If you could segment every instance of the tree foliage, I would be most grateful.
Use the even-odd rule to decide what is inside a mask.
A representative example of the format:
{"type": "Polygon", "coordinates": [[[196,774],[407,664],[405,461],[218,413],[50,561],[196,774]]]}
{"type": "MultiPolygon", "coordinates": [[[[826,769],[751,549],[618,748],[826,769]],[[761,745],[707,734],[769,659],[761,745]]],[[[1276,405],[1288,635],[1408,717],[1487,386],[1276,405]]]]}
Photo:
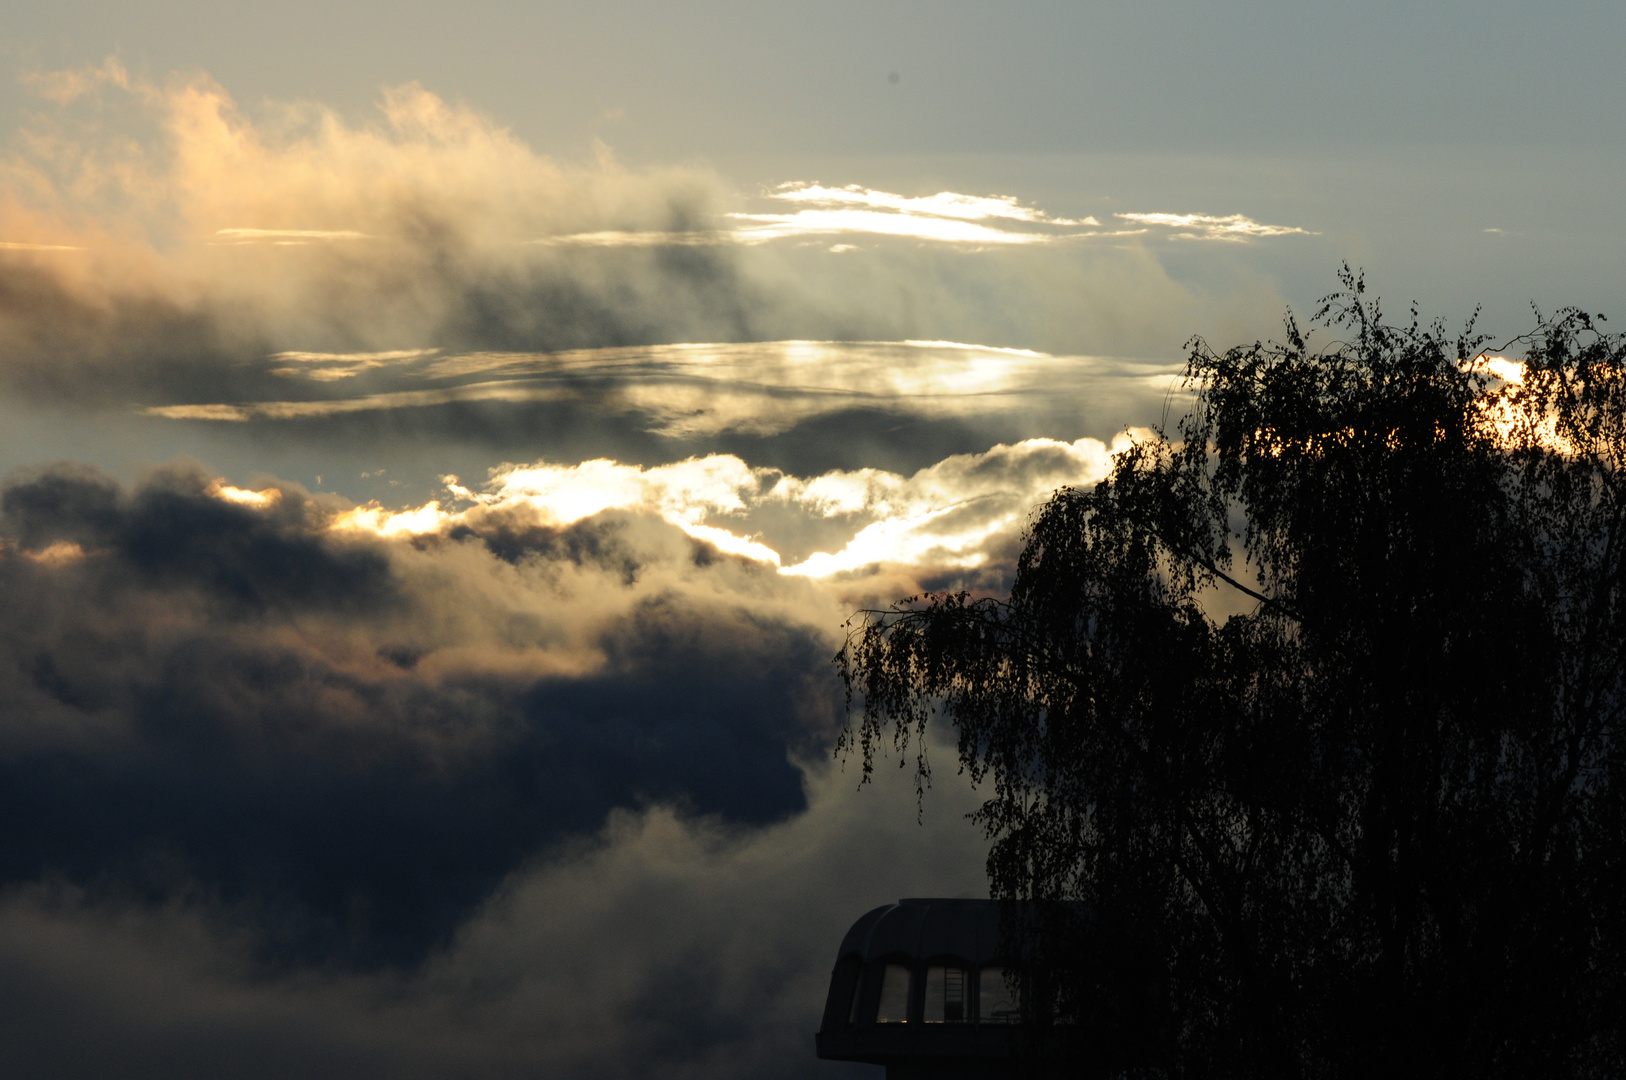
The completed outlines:
{"type": "Polygon", "coordinates": [[[1391,325],[1348,268],[1314,318],[1340,338],[1316,348],[1289,315],[1284,341],[1216,351],[1194,339],[1186,372],[1194,406],[1181,422],[1124,452],[1094,489],[1061,489],[1034,517],[1008,599],[936,593],[856,617],[837,661],[858,704],[848,743],[868,765],[888,740],[904,751],[938,713],[956,728],[961,766],[990,793],[977,816],[993,841],[988,867],[993,895],[1090,913],[1084,927],[1053,925],[1026,974],[1028,990],[1079,1068],[1113,1074],[1367,1076],[1385,1069],[1436,1075],[1620,1075],[1625,1073],[1626,753],[1620,725],[1626,706],[1626,343],[1576,309],[1537,319],[1519,366],[1489,355],[1472,325],[1454,337],[1438,323],[1391,325]]]}

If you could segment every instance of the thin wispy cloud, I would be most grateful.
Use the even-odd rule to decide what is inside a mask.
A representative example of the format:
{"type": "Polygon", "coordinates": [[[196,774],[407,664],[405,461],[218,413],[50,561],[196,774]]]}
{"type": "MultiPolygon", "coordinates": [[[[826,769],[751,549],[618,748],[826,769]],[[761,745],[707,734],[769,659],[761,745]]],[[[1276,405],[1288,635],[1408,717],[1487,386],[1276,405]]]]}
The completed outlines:
{"type": "Polygon", "coordinates": [[[995,195],[978,196],[944,191],[929,196],[909,197],[854,185],[830,187],[815,183],[792,182],[780,185],[767,195],[772,200],[797,204],[800,208],[787,213],[731,213],[728,217],[740,223],[736,234],[747,243],[794,237],[866,234],[959,244],[1035,244],[1087,235],[1075,229],[1100,225],[1096,218],[1054,218],[1038,208],[1023,205],[1015,196],[995,195]]]}
{"type": "Polygon", "coordinates": [[[731,213],[730,218],[741,223],[735,233],[744,242],[761,242],[786,238],[865,234],[959,244],[1028,244],[1045,243],[1060,238],[1055,234],[1015,231],[977,222],[928,215],[861,209],[836,208],[800,210],[789,214],[731,213]]]}
{"type": "Polygon", "coordinates": [[[693,246],[708,246],[738,242],[741,238],[735,232],[718,230],[662,231],[601,230],[595,232],[577,233],[526,240],[527,245],[597,248],[693,246]]]}
{"type": "MultiPolygon", "coordinates": [[[[770,190],[764,198],[796,207],[785,211],[731,211],[724,215],[732,228],[672,232],[604,231],[543,238],[532,243],[589,247],[688,246],[727,244],[760,244],[778,240],[871,236],[970,246],[1038,245],[1103,238],[1114,239],[1157,234],[1180,240],[1239,241],[1311,233],[1303,228],[1262,223],[1243,215],[1185,214],[1158,212],[1126,212],[1113,215],[1130,227],[1105,230],[1097,217],[1059,218],[1008,195],[972,195],[946,191],[913,197],[852,185],[832,187],[816,183],[790,182],[770,190]]],[[[831,252],[854,250],[850,243],[831,246],[831,252]]]]}
{"type": "Polygon", "coordinates": [[[930,196],[907,197],[852,185],[834,188],[814,183],[791,182],[778,186],[772,193],[772,198],[793,202],[804,202],[822,206],[851,205],[915,215],[980,221],[992,218],[1064,226],[1099,225],[1094,217],[1080,219],[1055,218],[1036,208],[1023,206],[1016,196],[974,196],[944,191],[930,196]]]}
{"type": "Polygon", "coordinates": [[[9,251],[44,252],[82,251],[86,249],[82,246],[73,245],[24,242],[16,241],[0,241],[0,250],[9,251]]]}
{"type": "Polygon", "coordinates": [[[866,234],[951,244],[990,245],[1041,244],[1091,235],[1079,229],[1100,225],[1095,218],[1057,218],[1007,195],[970,195],[946,191],[927,196],[909,197],[854,185],[830,187],[815,183],[793,182],[780,185],[767,194],[769,199],[793,204],[799,208],[781,213],[730,213],[728,218],[739,223],[735,233],[743,242],[754,243],[787,238],[866,234]]]}
{"type": "Polygon", "coordinates": [[[277,229],[230,227],[216,230],[213,237],[216,242],[239,244],[253,244],[258,243],[292,245],[325,242],[376,239],[368,234],[352,230],[277,229]]]}
{"type": "Polygon", "coordinates": [[[299,351],[285,351],[273,354],[269,359],[284,365],[272,368],[272,374],[286,377],[328,382],[355,377],[366,371],[381,368],[388,364],[417,359],[438,354],[438,348],[354,353],[330,353],[299,351]]]}
{"type": "Polygon", "coordinates": [[[586,413],[633,416],[644,430],[670,438],[700,439],[736,432],[767,437],[833,414],[861,409],[907,416],[971,419],[1018,413],[1042,415],[1059,399],[1088,397],[1091,384],[1105,376],[1154,400],[1173,384],[1178,364],[1127,362],[940,341],[868,342],[783,341],[667,345],[540,353],[444,353],[434,348],[366,353],[282,352],[270,357],[277,377],[325,384],[365,382],[365,392],[312,399],[166,404],[145,407],[145,414],[174,420],[230,422],[303,420],[478,402],[573,402],[586,413]]]}
{"type": "Polygon", "coordinates": [[[1168,229],[1174,239],[1237,241],[1292,235],[1316,235],[1301,227],[1273,225],[1258,222],[1241,214],[1220,215],[1198,214],[1153,213],[1117,213],[1117,218],[1136,224],[1168,229]]]}

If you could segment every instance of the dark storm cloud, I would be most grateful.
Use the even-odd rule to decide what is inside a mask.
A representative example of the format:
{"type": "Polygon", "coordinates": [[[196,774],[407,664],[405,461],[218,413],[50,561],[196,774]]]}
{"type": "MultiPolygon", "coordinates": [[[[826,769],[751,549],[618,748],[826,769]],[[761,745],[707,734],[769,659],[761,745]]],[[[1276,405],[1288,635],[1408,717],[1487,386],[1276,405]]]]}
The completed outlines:
{"type": "Polygon", "coordinates": [[[279,488],[267,507],[258,510],[211,495],[212,479],[193,469],[170,469],[158,473],[131,496],[109,478],[83,466],[68,464],[45,469],[34,477],[14,481],[0,493],[0,527],[24,549],[40,550],[62,542],[95,551],[94,565],[114,589],[132,584],[161,589],[191,588],[208,602],[252,609],[319,606],[375,607],[389,600],[389,563],[380,552],[357,545],[340,546],[318,539],[310,530],[328,513],[297,488],[279,488]]]}
{"type": "Polygon", "coordinates": [[[470,267],[465,279],[446,282],[454,297],[444,320],[429,331],[428,339],[452,348],[540,351],[651,344],[677,340],[739,341],[751,339],[770,313],[770,297],[743,279],[734,252],[728,249],[669,246],[637,251],[549,251],[528,265],[514,269],[470,267]]]}
{"type": "Polygon", "coordinates": [[[263,372],[244,367],[244,360],[264,353],[264,341],[228,330],[217,313],[205,307],[189,307],[167,297],[120,290],[97,296],[81,295],[50,267],[0,251],[0,386],[32,400],[67,401],[92,406],[154,401],[208,401],[224,396],[271,392],[276,382],[263,372]]]}
{"type": "Polygon", "coordinates": [[[915,825],[913,786],[903,773],[882,776],[877,787],[856,793],[851,774],[810,767],[808,812],[759,829],[743,830],[662,810],[615,814],[600,833],[517,871],[446,947],[413,970],[305,969],[272,973],[246,952],[237,914],[195,897],[162,906],[90,900],[80,891],[54,884],[12,891],[0,898],[0,995],[15,1004],[0,1014],[0,1064],[18,1076],[205,1075],[226,1078],[274,1076],[682,1078],[863,1077],[869,1070],[814,1060],[810,1046],[836,945],[851,919],[874,905],[920,890],[937,896],[977,893],[983,845],[959,816],[973,805],[963,790],[929,793],[927,829],[915,825]]]}
{"type": "Polygon", "coordinates": [[[443,941],[520,865],[567,837],[595,830],[613,807],[668,803],[747,826],[774,821],[805,808],[800,775],[787,758],[828,736],[831,702],[825,637],[777,614],[684,591],[674,575],[702,581],[738,571],[733,561],[660,524],[607,515],[563,533],[474,533],[412,547],[329,527],[339,507],[283,485],[253,504],[185,468],[163,471],[132,492],[85,468],[59,467],[12,482],[0,496],[5,547],[0,553],[0,702],[0,886],[59,879],[96,894],[159,903],[198,892],[238,913],[265,961],[416,962],[443,941]],[[485,661],[504,648],[590,652],[573,670],[485,661]],[[527,580],[529,602],[482,608],[480,576],[527,580]],[[590,594],[577,603],[555,586],[561,572],[590,594]]]}
{"type": "Polygon", "coordinates": [[[545,350],[646,344],[685,339],[729,341],[751,337],[754,313],[767,309],[767,299],[740,279],[729,252],[702,251],[548,252],[520,268],[491,267],[472,255],[456,260],[434,249],[370,253],[388,263],[405,258],[430,264],[415,281],[376,266],[340,264],[326,268],[343,286],[318,280],[296,326],[276,325],[227,297],[211,296],[187,303],[132,287],[88,295],[49,268],[0,252],[0,385],[27,399],[85,406],[176,405],[274,400],[321,401],[327,388],[275,375],[286,366],[270,344],[273,340],[367,342],[377,315],[404,292],[433,293],[443,311],[437,320],[414,313],[412,338],[463,348],[545,350]]]}
{"type": "Polygon", "coordinates": [[[61,465],[10,478],[0,498],[0,832],[0,1000],[0,1070],[11,1076],[182,1075],[728,1077],[831,1075],[806,1049],[835,943],[856,913],[904,893],[976,890],[982,857],[965,790],[931,797],[936,829],[918,830],[908,776],[859,794],[856,774],[824,765],[835,705],[828,669],[832,609],[808,583],[725,554],[649,514],[612,509],[557,527],[503,504],[459,516],[456,525],[386,540],[341,502],[280,483],[245,492],[178,465],[129,490],[85,466],[61,465]]]}

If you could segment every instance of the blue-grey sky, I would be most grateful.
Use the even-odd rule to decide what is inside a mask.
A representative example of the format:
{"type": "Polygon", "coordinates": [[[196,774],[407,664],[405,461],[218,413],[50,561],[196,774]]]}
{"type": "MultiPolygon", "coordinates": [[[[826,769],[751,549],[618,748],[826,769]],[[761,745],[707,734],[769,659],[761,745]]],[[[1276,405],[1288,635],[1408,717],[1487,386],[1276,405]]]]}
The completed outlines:
{"type": "Polygon", "coordinates": [[[897,897],[984,890],[974,791],[941,770],[920,825],[907,773],[866,786],[829,755],[843,716],[829,661],[850,611],[929,588],[1005,589],[1028,514],[1052,489],[1095,482],[1126,439],[1180,411],[1182,343],[1196,333],[1220,347],[1276,333],[1285,307],[1307,316],[1348,261],[1401,319],[1410,307],[1509,339],[1561,304],[1626,318],[1625,8],[1608,4],[575,4],[63,4],[7,12],[0,25],[0,836],[0,1000],[0,1071],[9,1076],[106,1075],[111,1062],[186,1076],[858,1076],[810,1056],[832,950],[852,918],[897,897]]]}
{"type": "Polygon", "coordinates": [[[542,151],[568,154],[592,136],[611,137],[641,158],[1028,153],[1190,153],[1281,155],[1342,148],[1570,151],[1607,146],[1618,129],[1623,77],[1614,61],[1626,16],[1612,3],[1362,3],[1320,7],[1289,3],[832,3],[817,5],[604,3],[466,4],[294,3],[256,10],[218,4],[67,2],[18,10],[6,19],[4,46],[17,63],[67,67],[113,54],[149,72],[204,69],[226,80],[242,100],[309,98],[347,110],[367,107],[380,85],[416,80],[493,113],[542,151]]]}
{"type": "MultiPolygon", "coordinates": [[[[7,16],[0,47],[13,72],[74,67],[116,55],[134,73],[208,72],[250,111],[266,102],[315,101],[358,121],[374,112],[381,87],[416,81],[446,100],[479,109],[541,154],[581,161],[599,139],[632,165],[702,164],[742,193],[792,179],[928,194],[935,190],[1009,193],[1061,216],[1124,209],[1240,214],[1304,226],[1320,238],[1248,259],[1300,306],[1321,295],[1339,258],[1367,266],[1384,295],[1454,318],[1478,303],[1499,323],[1516,324],[1528,302],[1616,307],[1615,258],[1626,223],[1619,176],[1626,77],[1613,59],[1626,33],[1626,15],[1617,4],[1369,3],[1318,7],[1286,3],[1021,4],[572,4],[379,5],[341,2],[253,9],[204,3],[34,5],[7,16]]],[[[33,104],[9,78],[0,90],[0,114],[9,127],[33,104]]],[[[1202,273],[1169,259],[1175,274],[1202,273]]]]}

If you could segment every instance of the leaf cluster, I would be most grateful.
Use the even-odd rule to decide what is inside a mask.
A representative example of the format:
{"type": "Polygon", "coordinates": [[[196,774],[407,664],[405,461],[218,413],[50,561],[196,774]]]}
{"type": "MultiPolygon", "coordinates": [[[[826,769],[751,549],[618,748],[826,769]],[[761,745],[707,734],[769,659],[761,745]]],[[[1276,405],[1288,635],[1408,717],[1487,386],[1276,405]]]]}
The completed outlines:
{"type": "Polygon", "coordinates": [[[930,595],[855,617],[838,659],[858,724],[843,743],[870,764],[885,745],[917,749],[917,776],[929,781],[924,731],[935,714],[954,726],[961,767],[990,793],[977,816],[993,842],[987,866],[993,895],[1091,915],[1040,921],[1024,975],[1033,1013],[1081,1073],[1184,1076],[1365,1076],[1386,1069],[1441,1075],[1618,1075],[1625,1071],[1626,755],[1620,728],[1626,685],[1626,342],[1575,309],[1538,317],[1518,366],[1499,359],[1470,324],[1458,335],[1417,318],[1392,326],[1349,269],[1312,319],[1340,337],[1318,348],[1289,316],[1284,341],[1217,350],[1194,338],[1186,371],[1195,404],[1179,425],[1129,449],[1094,489],[1061,489],[1034,516],[1009,598],[930,595]]]}

